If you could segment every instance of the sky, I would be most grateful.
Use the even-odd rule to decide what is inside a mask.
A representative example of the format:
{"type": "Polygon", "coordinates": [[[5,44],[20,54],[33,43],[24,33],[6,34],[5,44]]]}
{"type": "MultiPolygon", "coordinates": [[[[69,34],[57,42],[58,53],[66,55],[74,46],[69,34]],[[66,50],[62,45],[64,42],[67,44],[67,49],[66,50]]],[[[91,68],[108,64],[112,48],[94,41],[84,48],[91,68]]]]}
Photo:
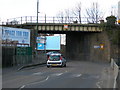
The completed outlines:
{"type": "MultiPolygon", "coordinates": [[[[46,14],[48,16],[56,16],[58,12],[69,8],[69,9],[73,9],[77,4],[77,3],[81,2],[82,7],[82,11],[83,13],[85,9],[89,7],[90,7],[91,3],[95,2],[99,2],[98,3],[100,7],[99,7],[104,14],[104,16],[108,16],[111,15],[111,10],[113,10],[114,13],[117,14],[117,12],[114,12],[115,11],[117,10],[118,6],[118,1],[120,1],[120,0],[39,0],[39,16],[44,16],[46,14]]],[[[24,16],[36,16],[37,10],[37,0],[0,0],[0,22],[6,21],[7,19],[19,17],[24,16]]]]}

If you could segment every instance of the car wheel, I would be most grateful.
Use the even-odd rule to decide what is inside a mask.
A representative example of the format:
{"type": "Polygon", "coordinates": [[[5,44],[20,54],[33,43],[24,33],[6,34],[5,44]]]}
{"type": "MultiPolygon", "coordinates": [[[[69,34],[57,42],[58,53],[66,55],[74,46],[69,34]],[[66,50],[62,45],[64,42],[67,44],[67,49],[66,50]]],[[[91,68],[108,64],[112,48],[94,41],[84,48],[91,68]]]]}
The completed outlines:
{"type": "Polygon", "coordinates": [[[63,63],[60,67],[62,68],[63,67],[63,63]]]}
{"type": "Polygon", "coordinates": [[[66,67],[66,64],[63,66],[66,67]]]}
{"type": "Polygon", "coordinates": [[[51,66],[46,66],[49,68],[51,66]]]}

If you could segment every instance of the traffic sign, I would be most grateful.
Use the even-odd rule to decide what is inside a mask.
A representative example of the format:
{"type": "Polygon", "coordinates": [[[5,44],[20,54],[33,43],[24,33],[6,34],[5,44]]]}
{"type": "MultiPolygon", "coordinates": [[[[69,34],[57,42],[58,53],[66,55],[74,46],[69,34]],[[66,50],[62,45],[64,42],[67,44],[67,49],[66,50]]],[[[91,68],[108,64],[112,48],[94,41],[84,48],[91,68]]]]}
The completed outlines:
{"type": "Polygon", "coordinates": [[[64,25],[64,29],[68,29],[68,25],[64,25]]]}
{"type": "Polygon", "coordinates": [[[94,46],[94,48],[100,48],[100,46],[96,46],[98,45],[94,46]]]}
{"type": "Polygon", "coordinates": [[[104,44],[100,44],[100,49],[104,49],[104,44]]]}

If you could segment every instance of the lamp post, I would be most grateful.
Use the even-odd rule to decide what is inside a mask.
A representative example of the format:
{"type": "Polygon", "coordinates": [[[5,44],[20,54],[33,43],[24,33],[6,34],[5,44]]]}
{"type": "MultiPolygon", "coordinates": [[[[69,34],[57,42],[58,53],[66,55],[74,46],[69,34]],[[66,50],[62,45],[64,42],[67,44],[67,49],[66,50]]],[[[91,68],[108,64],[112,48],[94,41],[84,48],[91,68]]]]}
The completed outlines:
{"type": "Polygon", "coordinates": [[[37,0],[37,25],[36,34],[36,38],[38,35],[38,20],[39,8],[39,0],[37,0]]]}
{"type": "Polygon", "coordinates": [[[46,55],[46,39],[47,39],[45,35],[44,38],[44,49],[46,55]]]}
{"type": "Polygon", "coordinates": [[[37,0],[37,28],[36,37],[38,33],[38,20],[39,8],[39,0],[37,0]]]}
{"type": "Polygon", "coordinates": [[[35,50],[37,56],[37,42],[38,30],[38,20],[39,8],[39,0],[37,0],[37,21],[36,26],[35,39],[35,50]]]}

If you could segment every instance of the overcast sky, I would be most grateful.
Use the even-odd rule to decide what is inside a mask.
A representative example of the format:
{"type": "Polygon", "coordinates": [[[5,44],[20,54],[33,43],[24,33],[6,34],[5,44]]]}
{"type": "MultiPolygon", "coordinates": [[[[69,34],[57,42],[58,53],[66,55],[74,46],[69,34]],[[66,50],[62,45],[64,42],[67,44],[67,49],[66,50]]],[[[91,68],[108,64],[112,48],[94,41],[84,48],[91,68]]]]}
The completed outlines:
{"type": "MultiPolygon", "coordinates": [[[[118,5],[118,1],[120,1],[120,0],[39,0],[39,12],[42,12],[38,14],[41,16],[45,14],[48,16],[56,16],[56,15],[59,11],[64,10],[69,8],[70,9],[74,8],[77,3],[80,2],[82,3],[82,10],[84,10],[89,7],[90,7],[91,3],[94,2],[98,2],[99,6],[100,4],[100,9],[104,12],[105,16],[110,15],[111,13],[111,9],[112,7],[116,10],[118,6],[116,5],[118,5]]],[[[0,0],[0,20],[3,21],[8,20],[6,19],[12,18],[24,16],[36,16],[37,0],[0,0]]]]}

